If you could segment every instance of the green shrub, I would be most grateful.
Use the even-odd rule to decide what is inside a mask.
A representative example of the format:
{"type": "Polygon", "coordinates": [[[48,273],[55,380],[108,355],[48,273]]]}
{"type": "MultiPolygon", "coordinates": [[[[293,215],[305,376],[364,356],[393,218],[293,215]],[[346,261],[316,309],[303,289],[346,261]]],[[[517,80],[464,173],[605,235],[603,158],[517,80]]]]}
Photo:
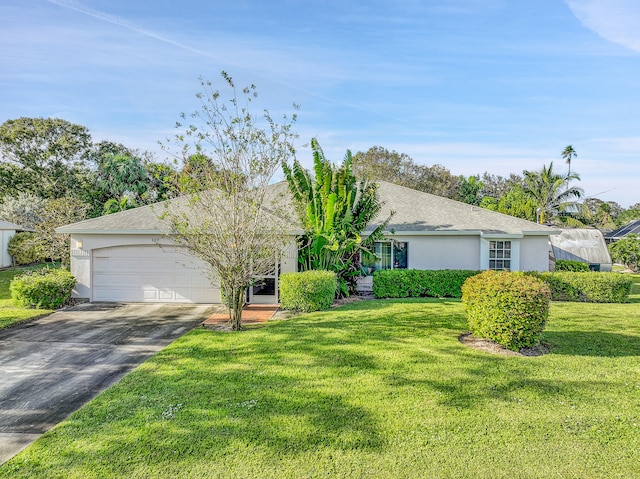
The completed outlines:
{"type": "Polygon", "coordinates": [[[30,232],[18,232],[10,240],[8,244],[8,251],[16,265],[24,265],[34,263],[42,260],[44,256],[43,249],[43,243],[41,239],[36,233],[30,232]]]}
{"type": "Polygon", "coordinates": [[[619,263],[623,264],[634,272],[640,272],[640,235],[634,234],[630,234],[624,238],[609,244],[609,250],[613,261],[619,263]]]}
{"type": "Polygon", "coordinates": [[[471,270],[428,270],[395,269],[391,270],[380,270],[373,273],[373,292],[375,298],[435,297],[451,297],[458,298],[462,296],[461,288],[466,279],[479,273],[479,271],[471,270]]]}
{"type": "Polygon", "coordinates": [[[76,279],[67,270],[46,268],[27,272],[15,277],[10,284],[10,290],[13,301],[16,305],[23,307],[51,309],[57,308],[68,302],[71,297],[72,290],[76,283],[76,279]]]}
{"type": "Polygon", "coordinates": [[[554,272],[556,273],[542,273],[538,275],[550,287],[553,301],[593,302],[600,303],[622,303],[627,302],[632,286],[632,278],[616,273],[554,272]]]}
{"type": "Polygon", "coordinates": [[[475,336],[492,340],[514,351],[538,343],[548,317],[551,293],[548,286],[542,281],[534,276],[518,272],[486,271],[478,275],[468,278],[462,287],[462,299],[467,317],[469,328],[475,336]]]}
{"type": "Polygon", "coordinates": [[[316,270],[309,270],[304,272],[294,273],[285,273],[281,274],[279,280],[280,302],[283,309],[294,310],[308,312],[327,309],[332,305],[337,286],[337,280],[335,272],[316,270]]]}
{"type": "Polygon", "coordinates": [[[570,260],[557,260],[555,264],[555,271],[560,272],[560,271],[579,272],[589,272],[590,270],[588,264],[583,262],[570,260]]]}

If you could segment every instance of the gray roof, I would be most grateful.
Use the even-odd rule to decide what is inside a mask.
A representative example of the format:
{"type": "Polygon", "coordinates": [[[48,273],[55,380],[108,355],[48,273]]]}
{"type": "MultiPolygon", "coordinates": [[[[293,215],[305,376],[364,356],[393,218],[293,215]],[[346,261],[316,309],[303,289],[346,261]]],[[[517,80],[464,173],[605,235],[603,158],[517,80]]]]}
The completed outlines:
{"type": "Polygon", "coordinates": [[[62,233],[87,233],[120,234],[130,233],[137,234],[155,234],[160,233],[169,226],[167,223],[158,217],[163,213],[166,202],[162,202],[152,205],[144,206],[75,223],[57,228],[56,231],[62,233]]]}
{"type": "Polygon", "coordinates": [[[32,229],[26,228],[11,222],[0,220],[0,230],[7,230],[28,231],[32,231],[32,229]]]}
{"type": "Polygon", "coordinates": [[[535,235],[546,235],[555,234],[557,230],[543,225],[446,198],[418,191],[383,181],[378,181],[379,186],[378,191],[380,199],[385,203],[381,212],[375,220],[366,230],[371,231],[389,216],[390,211],[394,211],[395,215],[391,219],[388,229],[393,230],[397,233],[408,232],[427,235],[432,234],[458,234],[535,235]]]}
{"type": "Polygon", "coordinates": [[[556,260],[569,260],[585,262],[591,264],[612,264],[608,249],[605,243],[603,235],[599,230],[593,229],[563,229],[559,235],[555,235],[550,237],[553,253],[556,260]]]}
{"type": "MultiPolygon", "coordinates": [[[[519,235],[549,235],[557,233],[557,230],[539,224],[434,195],[414,190],[378,180],[380,201],[385,202],[381,212],[366,231],[371,231],[388,217],[390,211],[396,211],[387,230],[392,230],[399,234],[404,233],[426,235],[450,234],[519,235]]],[[[137,234],[155,234],[167,230],[160,217],[165,207],[164,202],[154,205],[141,207],[80,222],[58,228],[57,231],[64,233],[137,234]]],[[[286,183],[280,182],[271,186],[272,199],[286,194],[286,183]]],[[[184,204],[184,198],[171,201],[171,206],[184,204]]]]}
{"type": "Polygon", "coordinates": [[[630,234],[640,234],[640,219],[634,220],[610,233],[606,234],[606,239],[615,241],[624,238],[630,234]]]}
{"type": "MultiPolygon", "coordinates": [[[[56,228],[56,232],[63,233],[90,234],[163,234],[169,230],[169,222],[161,217],[167,208],[174,213],[189,208],[189,198],[185,196],[171,200],[157,203],[74,223],[56,228]]],[[[279,204],[286,187],[284,181],[270,186],[268,193],[265,210],[271,215],[278,215],[280,211],[279,204]]],[[[296,222],[292,220],[292,234],[300,234],[301,232],[296,226],[296,222]]],[[[284,208],[291,208],[288,203],[284,208]]]]}

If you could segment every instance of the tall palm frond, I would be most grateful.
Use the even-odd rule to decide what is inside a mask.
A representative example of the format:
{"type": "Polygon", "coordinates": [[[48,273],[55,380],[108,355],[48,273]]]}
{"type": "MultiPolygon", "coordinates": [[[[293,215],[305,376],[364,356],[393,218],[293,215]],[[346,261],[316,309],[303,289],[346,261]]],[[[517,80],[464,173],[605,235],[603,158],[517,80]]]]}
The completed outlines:
{"type": "Polygon", "coordinates": [[[581,198],[584,193],[582,188],[568,185],[570,182],[575,180],[580,181],[580,176],[576,173],[562,175],[553,171],[553,161],[548,166],[544,165],[540,171],[523,171],[524,177],[524,192],[535,202],[538,215],[538,222],[542,224],[549,220],[551,220],[559,214],[577,208],[578,204],[576,200],[581,198]]]}

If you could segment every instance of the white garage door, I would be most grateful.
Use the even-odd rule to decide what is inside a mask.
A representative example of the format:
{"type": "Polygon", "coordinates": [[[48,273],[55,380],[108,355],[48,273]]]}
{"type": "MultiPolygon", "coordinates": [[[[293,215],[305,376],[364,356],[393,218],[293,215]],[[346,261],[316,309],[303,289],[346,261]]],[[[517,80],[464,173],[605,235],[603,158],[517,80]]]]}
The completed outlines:
{"type": "Polygon", "coordinates": [[[205,273],[205,262],[186,254],[179,248],[154,245],[133,245],[106,248],[94,250],[92,254],[92,277],[93,301],[155,302],[196,303],[220,303],[219,289],[212,286],[209,278],[205,273]]]}

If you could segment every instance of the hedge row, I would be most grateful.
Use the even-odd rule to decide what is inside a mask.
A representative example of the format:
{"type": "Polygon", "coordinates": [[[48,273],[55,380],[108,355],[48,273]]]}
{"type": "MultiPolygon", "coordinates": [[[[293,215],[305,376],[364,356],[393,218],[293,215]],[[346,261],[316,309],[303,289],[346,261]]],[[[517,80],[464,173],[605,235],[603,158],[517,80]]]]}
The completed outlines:
{"type": "Polygon", "coordinates": [[[373,293],[375,298],[435,297],[451,297],[458,298],[462,296],[461,288],[467,278],[477,275],[481,271],[469,270],[429,270],[394,269],[390,270],[380,270],[373,273],[373,293]]]}
{"type": "Polygon", "coordinates": [[[548,317],[551,293],[548,286],[538,278],[520,272],[486,271],[468,279],[462,287],[462,299],[467,317],[469,328],[475,336],[492,340],[510,349],[517,350],[523,347],[532,346],[538,343],[548,317]]]}
{"type": "Polygon", "coordinates": [[[589,264],[583,262],[571,260],[557,260],[555,264],[555,271],[558,272],[564,271],[573,272],[590,272],[589,264]]]}
{"type": "Polygon", "coordinates": [[[10,284],[10,292],[14,303],[19,306],[33,308],[55,309],[63,305],[70,300],[72,291],[76,283],[76,279],[69,271],[62,269],[53,269],[45,268],[39,270],[27,272],[13,278],[10,284]]]}
{"type": "Polygon", "coordinates": [[[327,309],[332,305],[335,295],[337,286],[337,280],[335,272],[308,270],[310,271],[284,273],[280,275],[279,282],[280,302],[283,309],[307,312],[322,310],[327,309]]]}
{"type": "Polygon", "coordinates": [[[632,281],[630,277],[615,273],[557,272],[553,273],[529,273],[537,276],[550,286],[553,301],[589,302],[602,303],[622,303],[627,302],[632,286],[632,281]]]}

